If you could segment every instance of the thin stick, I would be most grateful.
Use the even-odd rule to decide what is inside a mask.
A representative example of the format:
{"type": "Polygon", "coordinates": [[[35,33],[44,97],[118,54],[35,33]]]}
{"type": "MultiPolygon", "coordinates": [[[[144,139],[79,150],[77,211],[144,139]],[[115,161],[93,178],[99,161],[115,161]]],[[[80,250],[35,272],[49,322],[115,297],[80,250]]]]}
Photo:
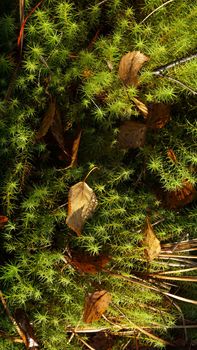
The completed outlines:
{"type": "MultiPolygon", "coordinates": [[[[165,71],[171,68],[175,68],[174,67],[183,63],[185,63],[195,58],[197,58],[197,53],[195,54],[194,54],[190,56],[183,58],[177,60],[163,66],[159,68],[154,71],[153,72],[154,75],[159,76],[165,71]]],[[[186,240],[185,242],[187,242],[186,240]]]]}
{"type": "Polygon", "coordinates": [[[173,344],[158,337],[149,332],[143,328],[140,327],[134,323],[121,311],[119,307],[118,308],[115,304],[111,304],[127,319],[127,320],[132,326],[133,328],[137,329],[142,333],[155,340],[159,341],[164,344],[167,345],[169,345],[173,346],[173,344]]]}
{"type": "Polygon", "coordinates": [[[74,328],[70,337],[67,343],[68,344],[71,342],[77,330],[77,328],[78,328],[80,323],[82,319],[82,317],[81,317],[75,328],[74,328]]]}
{"type": "Polygon", "coordinates": [[[141,21],[140,24],[144,23],[146,20],[156,12],[168,4],[174,1],[175,0],[169,0],[167,1],[158,7],[154,10],[141,21]]]}
{"type": "Polygon", "coordinates": [[[26,337],[11,314],[11,313],[7,305],[6,300],[3,295],[2,291],[0,289],[0,298],[3,306],[8,317],[11,321],[15,327],[22,340],[26,347],[28,346],[26,337]]]}
{"type": "Polygon", "coordinates": [[[76,336],[87,348],[91,350],[95,350],[96,349],[92,347],[87,343],[77,334],[76,335],[76,336]]]}

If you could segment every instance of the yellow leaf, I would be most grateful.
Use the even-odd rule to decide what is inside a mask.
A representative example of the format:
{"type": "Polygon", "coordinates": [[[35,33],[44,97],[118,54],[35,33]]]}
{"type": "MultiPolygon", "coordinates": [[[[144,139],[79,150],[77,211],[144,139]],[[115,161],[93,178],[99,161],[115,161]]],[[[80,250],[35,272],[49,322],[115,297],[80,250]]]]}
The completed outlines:
{"type": "Polygon", "coordinates": [[[83,181],[76,184],[70,188],[68,198],[68,216],[66,222],[69,227],[75,232],[79,235],[80,235],[85,222],[92,214],[95,210],[97,205],[97,201],[96,196],[92,189],[84,182],[83,181]]]}
{"type": "Polygon", "coordinates": [[[148,115],[148,109],[145,104],[138,99],[137,98],[133,98],[133,100],[137,107],[143,115],[146,119],[148,115]]]}
{"type": "Polygon", "coordinates": [[[160,242],[156,236],[153,230],[152,226],[148,217],[146,219],[146,225],[144,233],[144,239],[143,243],[146,248],[145,249],[145,256],[146,256],[148,261],[150,261],[150,262],[156,258],[157,258],[161,251],[161,247],[160,242]]]}

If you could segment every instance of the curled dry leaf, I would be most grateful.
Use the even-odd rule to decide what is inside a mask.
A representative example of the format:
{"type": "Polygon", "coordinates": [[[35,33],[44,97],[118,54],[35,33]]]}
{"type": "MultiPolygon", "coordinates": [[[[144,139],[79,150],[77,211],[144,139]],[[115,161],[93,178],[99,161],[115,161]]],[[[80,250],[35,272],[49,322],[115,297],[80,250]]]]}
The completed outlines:
{"type": "Polygon", "coordinates": [[[161,247],[160,242],[157,238],[153,230],[152,226],[148,217],[146,219],[146,224],[145,228],[144,235],[143,245],[146,247],[144,251],[147,259],[150,262],[157,258],[161,251],[161,247]]]}
{"type": "Polygon", "coordinates": [[[173,150],[172,149],[168,149],[167,151],[167,155],[169,159],[171,159],[174,164],[175,162],[176,164],[177,160],[176,156],[173,150]]]}
{"type": "Polygon", "coordinates": [[[51,126],[54,121],[56,109],[56,104],[55,99],[52,99],[49,104],[48,109],[45,114],[40,127],[38,131],[36,136],[37,140],[39,140],[45,136],[49,130],[51,126]]]}
{"type": "Polygon", "coordinates": [[[56,100],[53,98],[51,98],[48,109],[45,114],[40,127],[37,133],[36,138],[38,140],[42,139],[48,132],[50,128],[52,130],[51,131],[58,144],[61,149],[64,149],[64,139],[62,122],[59,111],[57,107],[56,100]]]}
{"type": "Polygon", "coordinates": [[[96,208],[97,204],[98,204],[96,196],[92,189],[84,182],[79,182],[70,188],[68,196],[68,216],[66,220],[67,225],[75,232],[79,235],[81,234],[85,221],[90,217],[91,217],[96,208]]]}
{"type": "Polygon", "coordinates": [[[146,119],[148,115],[148,109],[146,105],[138,99],[137,98],[133,98],[133,102],[134,102],[136,106],[143,115],[146,119]]]}
{"type": "Polygon", "coordinates": [[[70,260],[70,264],[80,272],[94,274],[102,270],[105,266],[110,260],[110,258],[106,256],[101,254],[97,256],[93,256],[89,255],[88,254],[83,252],[79,252],[75,253],[73,251],[72,255],[72,259],[70,260]]]}
{"type": "Polygon", "coordinates": [[[149,58],[139,51],[131,51],[133,52],[129,52],[122,57],[119,66],[119,76],[125,85],[132,85],[136,87],[138,86],[138,73],[141,68],[145,62],[146,62],[150,59],[149,58]]]}
{"type": "Polygon", "coordinates": [[[147,126],[143,123],[136,121],[127,121],[119,128],[118,140],[120,147],[124,149],[133,148],[143,147],[145,143],[146,132],[147,130],[147,126]]]}
{"type": "Polygon", "coordinates": [[[180,208],[188,204],[194,200],[197,196],[197,192],[192,184],[187,180],[185,180],[184,179],[182,188],[175,191],[173,191],[165,192],[163,200],[164,202],[164,204],[167,208],[172,209],[180,208]]]}
{"type": "Polygon", "coordinates": [[[100,319],[102,315],[107,309],[111,301],[111,297],[110,293],[105,290],[100,290],[102,291],[97,291],[93,293],[86,298],[86,301],[83,316],[83,321],[87,323],[91,323],[100,319]]]}
{"type": "Polygon", "coordinates": [[[149,108],[148,118],[148,122],[147,124],[149,128],[154,129],[160,129],[164,127],[170,120],[171,119],[170,110],[170,106],[166,104],[162,103],[153,103],[149,108]]]}
{"type": "Polygon", "coordinates": [[[77,137],[76,138],[73,143],[72,150],[71,162],[70,166],[72,167],[76,164],[77,160],[78,151],[81,138],[81,134],[82,132],[81,129],[78,133],[77,137]]]}

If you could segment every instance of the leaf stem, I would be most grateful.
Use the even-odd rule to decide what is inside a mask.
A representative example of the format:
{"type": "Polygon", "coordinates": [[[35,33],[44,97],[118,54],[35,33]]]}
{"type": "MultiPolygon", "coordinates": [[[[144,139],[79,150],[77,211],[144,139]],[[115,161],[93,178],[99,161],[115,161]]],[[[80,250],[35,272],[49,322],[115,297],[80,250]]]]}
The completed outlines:
{"type": "Polygon", "coordinates": [[[100,168],[96,166],[92,168],[85,177],[83,181],[84,182],[86,182],[87,179],[91,173],[97,169],[98,169],[100,168]]]}
{"type": "Polygon", "coordinates": [[[156,12],[168,4],[174,1],[175,0],[170,0],[166,1],[166,2],[162,4],[158,7],[155,9],[141,21],[140,24],[144,23],[146,20],[156,12]]]}

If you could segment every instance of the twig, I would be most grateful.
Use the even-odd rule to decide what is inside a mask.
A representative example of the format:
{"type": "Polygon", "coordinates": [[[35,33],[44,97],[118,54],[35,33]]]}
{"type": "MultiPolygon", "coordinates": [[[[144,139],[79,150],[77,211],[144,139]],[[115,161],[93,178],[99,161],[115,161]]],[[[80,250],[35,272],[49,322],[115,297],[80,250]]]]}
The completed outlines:
{"type": "Polygon", "coordinates": [[[8,307],[5,299],[1,290],[0,291],[0,298],[3,306],[8,317],[11,321],[15,327],[22,340],[26,347],[28,346],[26,337],[11,314],[11,313],[8,307]]]}
{"type": "Polygon", "coordinates": [[[68,345],[72,340],[73,338],[76,333],[77,329],[78,328],[80,323],[82,319],[82,317],[81,317],[75,328],[72,330],[72,333],[67,343],[68,345]]]}
{"type": "Polygon", "coordinates": [[[167,70],[183,63],[185,63],[195,58],[197,58],[197,53],[195,54],[194,54],[190,56],[183,58],[177,60],[163,66],[159,68],[152,72],[154,75],[159,76],[164,72],[167,70]]]}
{"type": "Polygon", "coordinates": [[[91,347],[88,343],[87,344],[85,340],[84,342],[84,338],[83,340],[77,333],[76,336],[87,348],[91,350],[95,350],[95,348],[91,347]]]}
{"type": "Polygon", "coordinates": [[[141,21],[140,24],[144,23],[146,20],[156,12],[168,4],[174,1],[175,0],[169,0],[167,1],[158,7],[154,10],[141,21]]]}
{"type": "Polygon", "coordinates": [[[149,332],[143,328],[140,327],[134,323],[121,311],[119,307],[118,307],[114,304],[111,305],[114,306],[127,320],[132,326],[133,328],[137,329],[142,333],[155,340],[159,341],[164,344],[166,345],[170,345],[172,346],[175,345],[171,343],[160,338],[149,332]]]}

